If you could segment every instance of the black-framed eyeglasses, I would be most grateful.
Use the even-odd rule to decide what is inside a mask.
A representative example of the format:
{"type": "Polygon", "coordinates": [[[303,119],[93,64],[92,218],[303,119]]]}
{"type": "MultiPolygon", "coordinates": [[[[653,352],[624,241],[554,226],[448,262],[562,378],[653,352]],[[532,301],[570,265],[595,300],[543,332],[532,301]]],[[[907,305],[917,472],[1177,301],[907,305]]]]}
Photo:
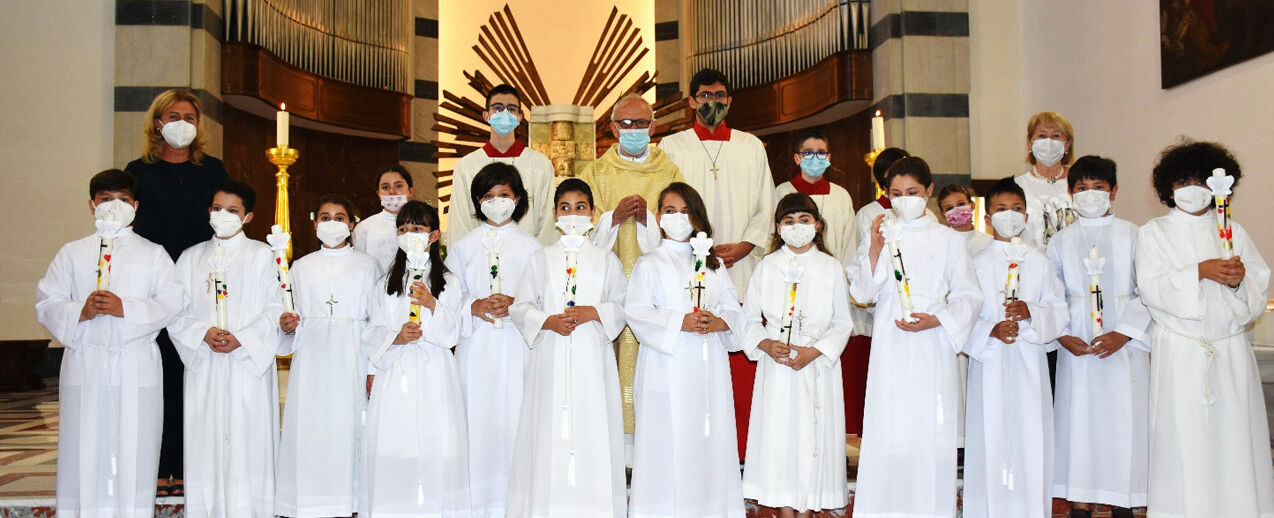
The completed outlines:
{"type": "Polygon", "coordinates": [[[799,155],[805,158],[812,156],[817,156],[820,158],[825,158],[829,155],[829,151],[820,151],[804,150],[799,152],[799,155]]]}
{"type": "Polygon", "coordinates": [[[719,101],[723,101],[729,97],[728,92],[724,91],[710,92],[701,92],[694,96],[699,102],[704,103],[716,100],[719,101]]]}
{"type": "Polygon", "coordinates": [[[507,111],[513,115],[518,115],[520,112],[519,106],[515,104],[510,104],[506,105],[501,103],[492,103],[488,109],[493,114],[507,111]]]}
{"type": "Polygon", "coordinates": [[[647,119],[621,119],[613,121],[622,129],[648,129],[653,121],[647,119]]]}

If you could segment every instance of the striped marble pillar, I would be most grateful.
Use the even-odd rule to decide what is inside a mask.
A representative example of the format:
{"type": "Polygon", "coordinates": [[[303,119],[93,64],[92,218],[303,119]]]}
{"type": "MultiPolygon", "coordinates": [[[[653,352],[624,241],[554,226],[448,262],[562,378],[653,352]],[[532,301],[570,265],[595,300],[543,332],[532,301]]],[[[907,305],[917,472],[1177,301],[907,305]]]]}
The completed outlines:
{"type": "Polygon", "coordinates": [[[188,88],[199,97],[204,111],[200,126],[207,139],[207,153],[220,158],[222,149],[222,101],[220,91],[221,46],[224,40],[223,1],[216,0],[116,0],[115,13],[114,166],[121,167],[141,155],[142,133],[146,123],[145,112],[156,95],[171,88],[188,88]]]}
{"type": "Polygon", "coordinates": [[[889,146],[901,147],[926,160],[935,174],[935,191],[948,183],[970,184],[969,98],[970,86],[968,0],[873,0],[871,4],[871,45],[873,66],[874,108],[881,110],[886,120],[886,139],[889,146]]]}
{"type": "Polygon", "coordinates": [[[439,101],[439,51],[438,28],[439,0],[413,0],[412,5],[414,20],[414,34],[412,47],[413,99],[411,105],[411,137],[399,145],[399,161],[412,175],[416,192],[415,198],[438,206],[440,213],[445,209],[445,204],[439,205],[439,195],[449,193],[451,187],[439,183],[435,177],[438,161],[434,156],[436,149],[430,142],[437,138],[437,132],[433,128],[439,101]]]}
{"type": "Polygon", "coordinates": [[[683,73],[684,64],[680,22],[682,18],[682,0],[655,0],[655,26],[654,30],[656,70],[657,74],[655,93],[655,100],[663,99],[684,91],[683,78],[688,81],[690,77],[683,73]]]}

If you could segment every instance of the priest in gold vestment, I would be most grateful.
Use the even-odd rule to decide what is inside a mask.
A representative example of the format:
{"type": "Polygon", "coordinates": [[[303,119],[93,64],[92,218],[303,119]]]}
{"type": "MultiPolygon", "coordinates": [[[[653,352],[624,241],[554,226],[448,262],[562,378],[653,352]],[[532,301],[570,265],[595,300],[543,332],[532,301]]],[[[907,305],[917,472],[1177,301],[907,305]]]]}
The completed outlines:
{"type": "MultiPolygon", "coordinates": [[[[581,173],[580,178],[589,184],[593,191],[598,217],[593,239],[599,246],[612,249],[622,262],[626,276],[630,276],[636,259],[645,251],[658,247],[661,235],[653,214],[657,207],[659,193],[672,182],[685,182],[679,169],[662,150],[649,144],[656,125],[650,104],[635,93],[619,99],[612,110],[611,130],[619,141],[581,173]]],[[[625,328],[616,343],[620,378],[623,395],[625,434],[632,434],[634,429],[633,386],[638,344],[631,331],[625,328]]]]}

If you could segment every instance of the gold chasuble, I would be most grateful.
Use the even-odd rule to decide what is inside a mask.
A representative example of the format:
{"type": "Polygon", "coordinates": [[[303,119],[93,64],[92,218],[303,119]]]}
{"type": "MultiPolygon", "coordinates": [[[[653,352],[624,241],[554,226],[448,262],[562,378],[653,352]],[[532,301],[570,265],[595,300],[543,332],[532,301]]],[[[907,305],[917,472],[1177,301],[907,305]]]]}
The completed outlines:
{"type": "MultiPolygon", "coordinates": [[[[685,181],[678,168],[660,148],[651,146],[645,162],[637,162],[620,157],[618,144],[612,147],[580,174],[579,178],[588,183],[593,192],[596,210],[595,218],[606,212],[613,211],[621,200],[636,193],[646,200],[648,211],[653,214],[657,212],[658,194],[671,183],[685,181]]],[[[638,344],[630,329],[625,328],[616,342],[620,383],[622,390],[625,433],[634,433],[633,389],[638,344]]],[[[637,223],[630,218],[620,223],[616,240],[613,250],[623,264],[625,275],[630,277],[636,259],[642,255],[637,238],[637,223]]],[[[657,225],[652,217],[648,216],[647,225],[657,225]]]]}

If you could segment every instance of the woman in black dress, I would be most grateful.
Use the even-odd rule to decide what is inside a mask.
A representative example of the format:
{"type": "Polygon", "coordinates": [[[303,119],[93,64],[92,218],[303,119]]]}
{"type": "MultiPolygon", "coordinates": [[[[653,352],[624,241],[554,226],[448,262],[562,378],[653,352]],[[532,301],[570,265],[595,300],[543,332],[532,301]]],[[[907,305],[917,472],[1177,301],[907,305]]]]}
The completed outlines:
{"type": "MultiPolygon", "coordinates": [[[[199,128],[203,112],[199,99],[187,89],[171,89],[157,96],[148,109],[143,137],[143,152],[140,158],[129,163],[125,168],[137,177],[139,207],[134,224],[137,234],[164,247],[174,262],[188,246],[210,239],[212,233],[208,217],[208,208],[217,186],[229,178],[221,161],[204,153],[205,135],[199,128]]],[[[184,367],[166,331],[157,337],[163,365],[164,421],[158,475],[157,496],[183,495],[183,389],[184,367]]]]}

